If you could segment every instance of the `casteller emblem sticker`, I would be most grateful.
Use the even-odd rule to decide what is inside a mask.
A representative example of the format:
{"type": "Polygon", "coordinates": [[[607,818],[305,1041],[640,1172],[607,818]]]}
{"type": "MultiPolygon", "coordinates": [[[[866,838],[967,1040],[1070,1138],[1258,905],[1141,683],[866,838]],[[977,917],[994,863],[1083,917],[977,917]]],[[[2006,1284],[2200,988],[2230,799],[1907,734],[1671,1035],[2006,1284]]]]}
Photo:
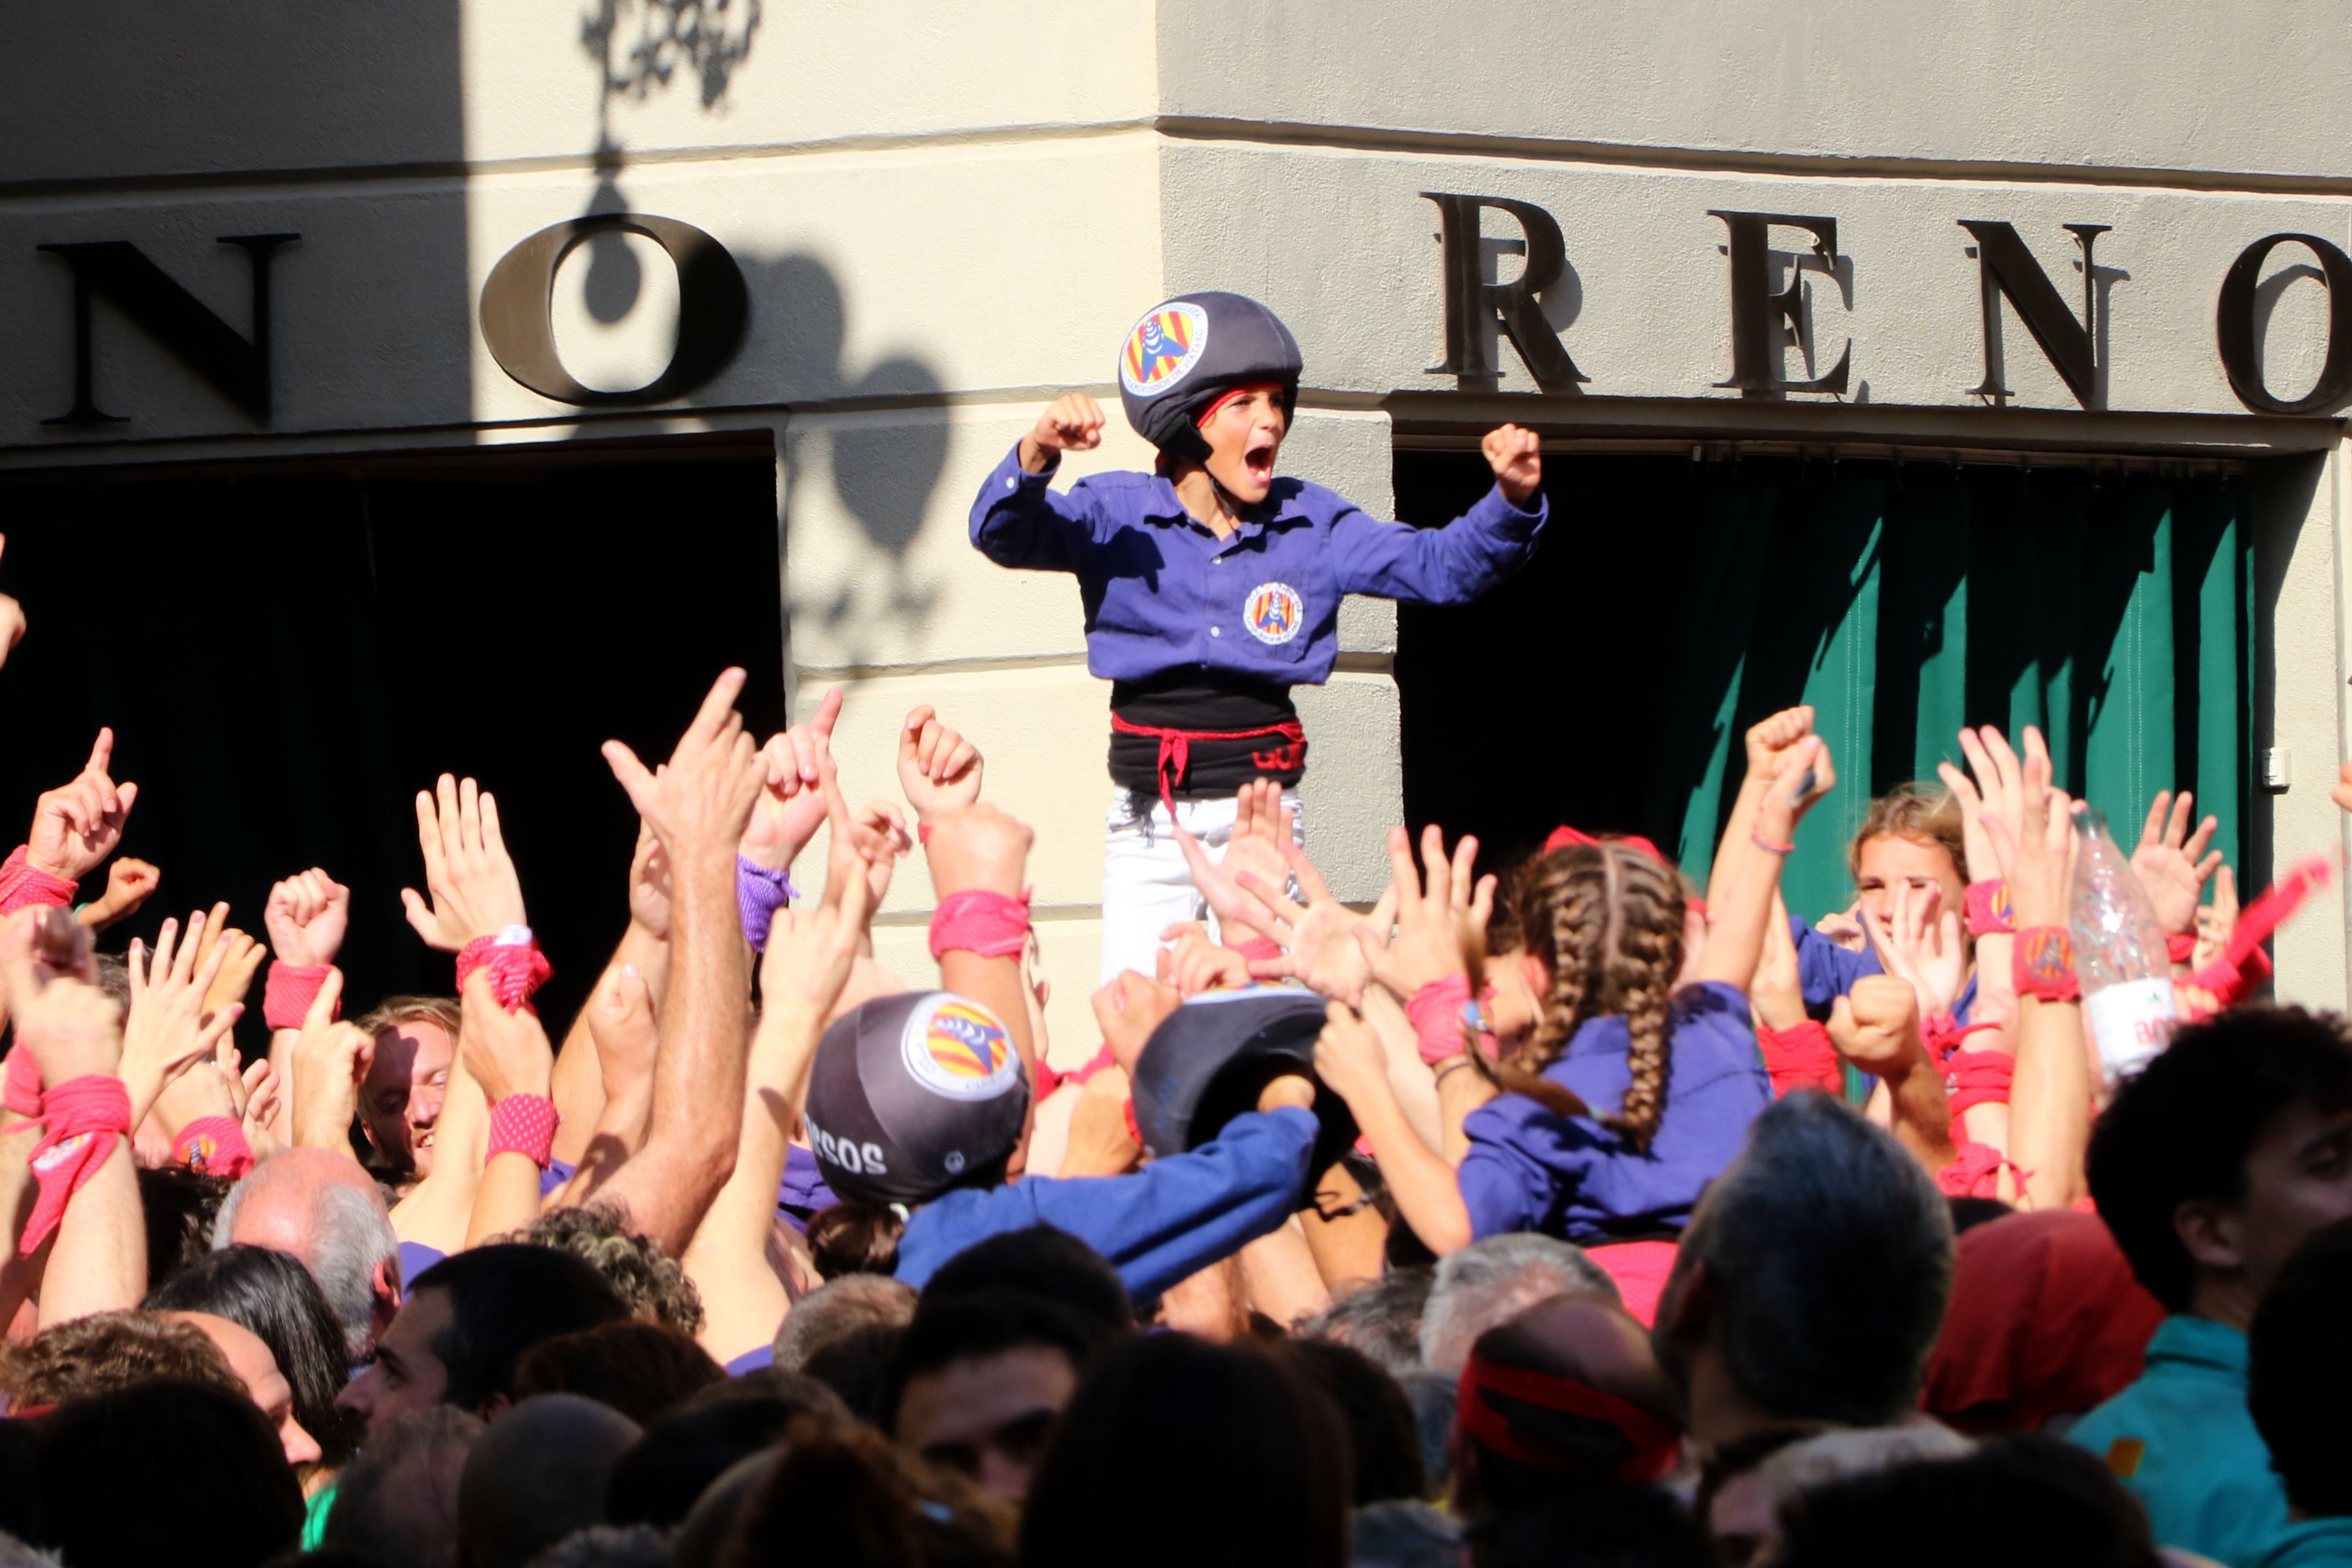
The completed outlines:
{"type": "Polygon", "coordinates": [[[1276,646],[1289,642],[1298,634],[1304,620],[1303,602],[1297,591],[1285,583],[1268,582],[1252,590],[1244,604],[1244,621],[1253,636],[1265,644],[1276,646]]]}
{"type": "Polygon", "coordinates": [[[910,1075],[931,1090],[952,1100],[990,1100],[1005,1092],[1020,1076],[1020,1062],[1003,1028],[987,1009],[964,999],[939,992],[910,1014],[902,1037],[902,1055],[910,1075]]]}
{"type": "Polygon", "coordinates": [[[1199,361],[1208,342],[1209,324],[1206,310],[1193,302],[1177,301],[1159,306],[1138,321],[1129,333],[1120,358],[1121,384],[1129,394],[1139,397],[1153,397],[1177,384],[1199,361]]]}

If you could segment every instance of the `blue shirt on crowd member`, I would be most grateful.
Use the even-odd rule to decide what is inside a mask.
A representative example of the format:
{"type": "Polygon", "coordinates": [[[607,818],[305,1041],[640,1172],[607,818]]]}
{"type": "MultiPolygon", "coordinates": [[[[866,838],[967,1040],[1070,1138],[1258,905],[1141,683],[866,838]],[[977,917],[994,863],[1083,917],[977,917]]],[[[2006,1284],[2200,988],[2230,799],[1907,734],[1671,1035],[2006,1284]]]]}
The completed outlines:
{"type": "MultiPolygon", "coordinates": [[[[1826,1023],[1837,997],[1849,994],[1857,979],[1885,973],[1875,950],[1866,945],[1859,952],[1841,946],[1792,914],[1789,921],[1797,953],[1800,988],[1810,1017],[1826,1023]]],[[[1952,1009],[1957,1023],[1968,1025],[1978,993],[1977,975],[1972,971],[1952,1009]]]]}
{"type": "Polygon", "coordinates": [[[2158,1543],[2201,1554],[2234,1568],[2250,1568],[2289,1521],[2285,1492],[2247,1406],[2249,1345],[2244,1332],[2210,1320],[2176,1313],[2160,1323],[2147,1348],[2145,1371],[2137,1381],[2084,1417],[2066,1436],[2100,1458],[2145,1506],[2158,1543]]]}
{"type": "Polygon", "coordinates": [[[2352,1568],[2352,1517],[2326,1516],[2290,1524],[2268,1541],[2261,1552],[2244,1563],[2243,1568],[2352,1568]]]}
{"type": "Polygon", "coordinates": [[[1133,1298],[1145,1300],[1283,1225],[1306,1193],[1318,1122],[1304,1109],[1285,1108],[1235,1116],[1211,1142],[1189,1152],[1150,1162],[1139,1173],[1110,1177],[1061,1178],[1033,1176],[995,1187],[956,1189],[912,1211],[899,1243],[896,1278],[919,1290],[948,1259],[988,1237],[1044,1225],[1069,1233],[1108,1259],[1133,1298]]]}
{"type": "MultiPolygon", "coordinates": [[[[1524,1096],[1506,1093],[1469,1114],[1463,1126],[1471,1145],[1459,1169],[1460,1186],[1475,1238],[1526,1229],[1586,1244],[1635,1238],[1684,1228],[1702,1189],[1739,1152],[1749,1126],[1773,1101],[1772,1089],[1752,1030],[1747,995],[1727,983],[1704,982],[1677,991],[1671,1003],[1667,1083],[1662,1120],[1647,1151],[1637,1151],[1615,1131],[1591,1120],[1561,1116],[1524,1096]]],[[[1604,1016],[1584,1021],[1544,1075],[1605,1115],[1622,1104],[1631,1082],[1628,1024],[1622,1016],[1604,1016]]]]}
{"type": "Polygon", "coordinates": [[[1132,682],[1181,668],[1218,671],[1282,685],[1323,683],[1334,668],[1340,597],[1352,593],[1433,605],[1466,602],[1497,585],[1530,558],[1549,512],[1540,492],[1528,511],[1510,504],[1498,486],[1445,527],[1425,529],[1376,520],[1328,489],[1294,479],[1276,479],[1258,514],[1223,540],[1189,516],[1167,477],[1116,471],[1082,479],[1063,494],[1048,488],[1058,464],[1034,475],[1022,468],[1017,444],[984,482],[971,514],[971,542],[994,562],[1008,567],[1076,574],[1086,614],[1089,671],[1098,678],[1132,682]]]}

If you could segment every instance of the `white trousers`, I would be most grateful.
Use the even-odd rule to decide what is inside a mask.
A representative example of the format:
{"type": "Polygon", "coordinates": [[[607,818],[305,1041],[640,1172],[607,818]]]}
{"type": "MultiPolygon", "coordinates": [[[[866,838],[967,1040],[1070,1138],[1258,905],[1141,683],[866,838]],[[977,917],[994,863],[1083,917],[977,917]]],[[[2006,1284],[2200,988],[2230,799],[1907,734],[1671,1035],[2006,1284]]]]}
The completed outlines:
{"type": "MultiPolygon", "coordinates": [[[[1148,814],[1136,813],[1132,795],[1118,790],[1107,816],[1102,909],[1101,978],[1107,981],[1125,969],[1153,975],[1162,931],[1171,924],[1207,918],[1213,935],[1216,930],[1174,836],[1167,805],[1154,798],[1148,814]]],[[[1235,801],[1228,796],[1176,802],[1177,818],[1213,861],[1221,862],[1230,840],[1236,813],[1235,801]]],[[[1304,812],[1296,789],[1285,791],[1282,799],[1292,808],[1295,841],[1305,846],[1304,812]]]]}

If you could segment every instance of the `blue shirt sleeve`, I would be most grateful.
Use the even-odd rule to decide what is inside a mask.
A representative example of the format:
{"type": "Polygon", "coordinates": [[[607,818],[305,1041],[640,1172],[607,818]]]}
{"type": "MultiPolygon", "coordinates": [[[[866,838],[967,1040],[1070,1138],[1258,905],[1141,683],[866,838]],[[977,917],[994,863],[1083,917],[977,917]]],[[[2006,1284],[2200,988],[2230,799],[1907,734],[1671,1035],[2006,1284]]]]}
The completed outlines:
{"type": "Polygon", "coordinates": [[[990,1236],[1043,1224],[1066,1231],[1108,1258],[1133,1297],[1146,1300],[1283,1225],[1304,1192],[1318,1123],[1309,1112],[1290,1108],[1234,1117],[1215,1140],[1191,1152],[1154,1161],[1134,1174],[1070,1179],[1033,1176],[1000,1187],[954,1191],[914,1212],[900,1240],[897,1278],[919,1289],[950,1258],[990,1236]]]}
{"type": "Polygon", "coordinates": [[[1531,556],[1548,517],[1548,502],[1538,491],[1534,510],[1524,510],[1507,500],[1498,484],[1462,516],[1440,528],[1422,528],[1376,520],[1349,504],[1334,518],[1329,534],[1339,592],[1370,595],[1407,602],[1455,605],[1475,599],[1514,574],[1531,556]]]}
{"type": "Polygon", "coordinates": [[[1058,469],[1058,460],[1043,473],[1031,474],[1021,467],[1018,443],[982,484],[971,513],[970,534],[972,544],[999,565],[1023,569],[1076,572],[1093,542],[1093,529],[1086,504],[1079,495],[1057,495],[1049,485],[1058,469]]]}
{"type": "Polygon", "coordinates": [[[1874,952],[1867,948],[1859,952],[1844,949],[1791,914],[1790,926],[1797,954],[1800,988],[1810,1016],[1825,1021],[1836,998],[1850,992],[1856,979],[1884,973],[1874,952]]]}

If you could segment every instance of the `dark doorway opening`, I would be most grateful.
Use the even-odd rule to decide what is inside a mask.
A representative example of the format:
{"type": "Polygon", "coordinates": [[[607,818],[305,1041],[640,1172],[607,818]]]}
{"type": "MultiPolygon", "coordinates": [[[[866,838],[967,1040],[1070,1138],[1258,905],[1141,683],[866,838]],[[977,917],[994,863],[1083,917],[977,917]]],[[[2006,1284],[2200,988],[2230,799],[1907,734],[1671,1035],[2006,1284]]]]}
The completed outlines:
{"type": "MultiPolygon", "coordinates": [[[[1812,918],[1851,899],[1844,847],[1874,794],[1956,761],[1961,724],[2038,725],[2049,738],[2061,786],[2092,798],[2131,839],[2157,789],[2189,787],[2222,825],[2215,844],[2237,865],[2258,800],[2249,778],[2253,634],[2251,489],[2243,473],[1999,465],[1553,454],[1545,458],[1551,521],[1538,556],[1520,575],[1473,606],[1401,606],[1397,663],[1407,819],[1478,834],[1487,870],[1517,861],[1559,825],[1649,837],[1702,882],[1740,776],[1745,728],[1779,708],[1812,702],[1837,763],[1838,790],[1809,817],[1784,879],[1791,910],[1812,918]]],[[[1476,453],[1402,451],[1394,463],[1399,516],[1423,525],[1454,518],[1489,489],[1492,475],[1476,453]]]]}
{"type": "MultiPolygon", "coordinates": [[[[425,948],[404,923],[397,889],[423,886],[412,798],[445,770],[496,792],[535,929],[557,972],[541,1004],[552,1028],[567,1023],[626,924],[625,879],[636,818],[597,750],[607,737],[627,741],[649,763],[665,755],[719,669],[740,663],[751,675],[740,710],[761,736],[782,726],[785,713],[773,444],[767,436],[459,453],[304,468],[31,477],[0,487],[0,585],[25,603],[30,631],[0,676],[0,819],[27,824],[37,795],[73,775],[100,725],[116,731],[115,775],[142,784],[123,849],[162,868],[161,889],[139,917],[100,941],[112,951],[173,915],[228,899],[235,924],[258,937],[269,883],[316,864],[354,889],[344,967],[347,1016],[392,992],[450,990],[449,961],[425,948]]],[[[264,1040],[257,987],[241,1040],[249,1055],[264,1040]]]]}

